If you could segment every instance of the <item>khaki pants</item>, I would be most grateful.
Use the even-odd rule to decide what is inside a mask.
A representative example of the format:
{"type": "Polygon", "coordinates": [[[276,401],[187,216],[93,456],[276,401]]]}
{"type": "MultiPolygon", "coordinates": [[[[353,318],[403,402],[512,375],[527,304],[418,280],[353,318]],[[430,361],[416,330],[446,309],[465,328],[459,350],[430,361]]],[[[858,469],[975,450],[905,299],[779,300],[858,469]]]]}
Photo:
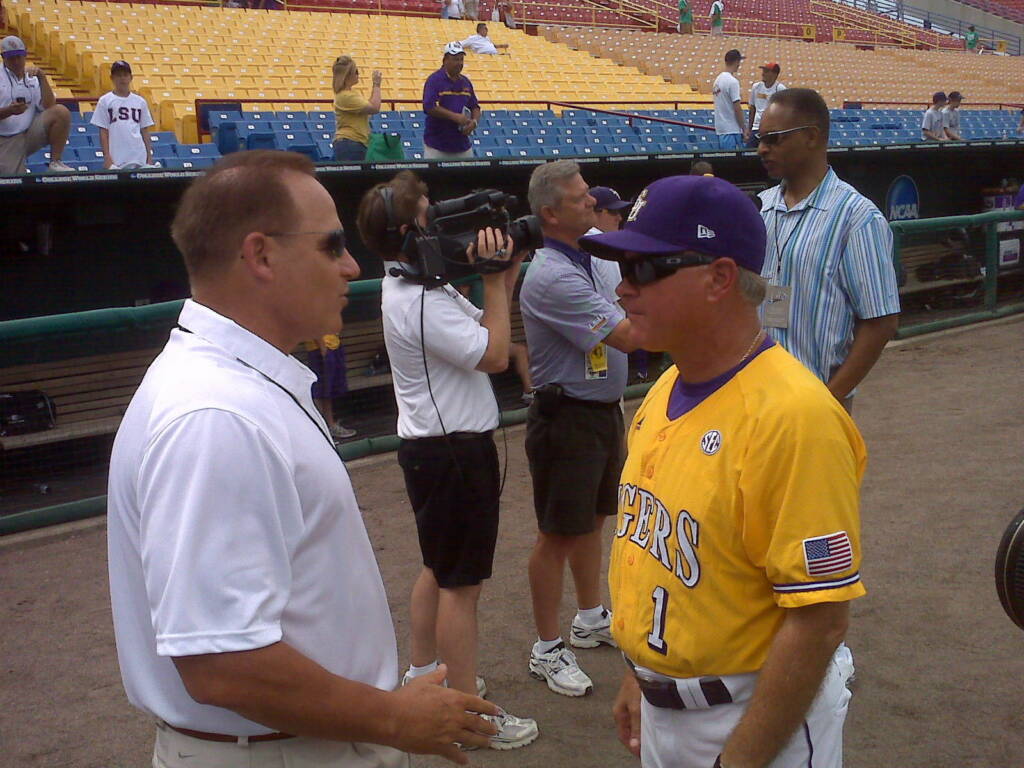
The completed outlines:
{"type": "Polygon", "coordinates": [[[22,133],[11,136],[0,137],[0,175],[6,176],[26,173],[26,157],[31,154],[48,145],[49,141],[44,128],[42,113],[36,115],[28,130],[22,133]]]}
{"type": "Polygon", "coordinates": [[[152,764],[154,768],[410,768],[409,755],[389,747],[360,743],[339,742],[302,737],[245,744],[216,742],[197,739],[180,733],[162,723],[158,723],[152,764]]]}

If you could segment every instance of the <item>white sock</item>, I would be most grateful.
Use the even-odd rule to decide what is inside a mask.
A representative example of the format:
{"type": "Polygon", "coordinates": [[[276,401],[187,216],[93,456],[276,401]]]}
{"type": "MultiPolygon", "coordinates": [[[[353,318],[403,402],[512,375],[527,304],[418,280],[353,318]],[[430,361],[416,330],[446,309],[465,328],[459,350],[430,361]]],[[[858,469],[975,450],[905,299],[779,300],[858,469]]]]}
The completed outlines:
{"type": "Polygon", "coordinates": [[[603,605],[599,604],[598,606],[588,609],[578,609],[577,616],[582,624],[592,627],[597,626],[602,623],[606,617],[606,612],[603,605]]]}
{"type": "Polygon", "coordinates": [[[539,655],[544,654],[549,652],[563,642],[562,638],[559,637],[553,640],[545,641],[538,638],[538,639],[533,648],[535,654],[539,655]]]}
{"type": "Polygon", "coordinates": [[[407,673],[409,677],[413,679],[430,673],[436,670],[438,666],[437,659],[427,665],[420,667],[415,666],[411,664],[407,673]]]}

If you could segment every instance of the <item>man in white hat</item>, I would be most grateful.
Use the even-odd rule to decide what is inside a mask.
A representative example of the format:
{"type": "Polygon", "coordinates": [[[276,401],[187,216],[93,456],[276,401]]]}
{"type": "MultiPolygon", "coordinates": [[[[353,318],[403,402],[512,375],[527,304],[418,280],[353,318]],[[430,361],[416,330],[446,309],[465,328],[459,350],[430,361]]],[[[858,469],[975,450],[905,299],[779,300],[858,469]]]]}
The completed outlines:
{"type": "Polygon", "coordinates": [[[426,114],[424,134],[424,158],[429,159],[460,159],[473,157],[472,146],[469,136],[477,127],[481,111],[472,83],[462,72],[465,59],[465,52],[461,42],[453,41],[444,46],[442,67],[430,75],[423,85],[423,110],[426,114]]]}
{"type": "Polygon", "coordinates": [[[48,145],[51,149],[50,172],[70,172],[75,170],[62,162],[61,158],[70,130],[70,113],[65,106],[59,105],[44,72],[37,67],[26,67],[26,50],[24,42],[16,36],[6,36],[0,43],[4,76],[0,78],[0,175],[12,175],[25,173],[27,156],[48,145]]]}

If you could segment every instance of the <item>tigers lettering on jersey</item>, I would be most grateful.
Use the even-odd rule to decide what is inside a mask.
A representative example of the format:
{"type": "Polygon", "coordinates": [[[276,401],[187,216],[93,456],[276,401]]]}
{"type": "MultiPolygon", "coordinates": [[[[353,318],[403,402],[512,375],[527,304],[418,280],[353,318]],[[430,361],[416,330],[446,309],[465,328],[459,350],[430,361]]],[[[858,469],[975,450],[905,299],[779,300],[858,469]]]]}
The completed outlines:
{"type": "Polygon", "coordinates": [[[687,510],[679,510],[674,516],[654,494],[633,484],[624,484],[619,486],[619,525],[616,535],[617,539],[627,537],[629,542],[644,551],[657,561],[685,587],[692,588],[700,581],[701,571],[697,550],[699,543],[699,524],[687,510]],[[675,544],[670,543],[675,532],[675,544]]]}
{"type": "Polygon", "coordinates": [[[612,632],[624,654],[637,665],[677,678],[747,673],[761,668],[788,609],[824,602],[846,601],[866,594],[859,575],[860,540],[858,485],[867,459],[862,440],[851,419],[819,380],[777,344],[761,353],[721,387],[681,416],[669,418],[669,403],[679,372],[671,367],[651,388],[627,433],[628,454],[618,488],[618,513],[609,569],[609,586],[615,610],[612,632]]]}

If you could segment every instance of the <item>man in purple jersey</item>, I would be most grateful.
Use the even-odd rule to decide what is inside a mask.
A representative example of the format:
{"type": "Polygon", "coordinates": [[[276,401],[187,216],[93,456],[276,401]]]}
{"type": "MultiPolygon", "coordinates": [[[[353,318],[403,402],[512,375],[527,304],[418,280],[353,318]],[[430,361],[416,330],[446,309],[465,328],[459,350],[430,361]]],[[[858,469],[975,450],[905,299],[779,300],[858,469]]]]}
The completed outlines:
{"type": "Polygon", "coordinates": [[[477,127],[481,111],[472,84],[468,78],[461,74],[464,65],[465,53],[461,43],[456,41],[445,45],[442,67],[427,78],[423,91],[423,109],[426,114],[426,123],[424,133],[424,155],[426,159],[438,160],[472,158],[473,154],[469,136],[477,127]]]}

